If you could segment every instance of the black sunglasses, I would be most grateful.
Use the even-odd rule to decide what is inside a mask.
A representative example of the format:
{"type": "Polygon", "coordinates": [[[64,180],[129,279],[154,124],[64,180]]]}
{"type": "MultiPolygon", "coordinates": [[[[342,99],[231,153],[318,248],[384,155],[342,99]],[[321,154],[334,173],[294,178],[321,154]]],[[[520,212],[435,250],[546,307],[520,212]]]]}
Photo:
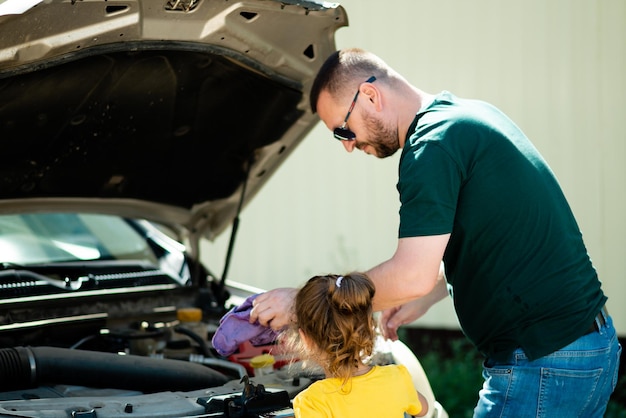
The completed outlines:
{"type": "MultiPolygon", "coordinates": [[[[348,119],[353,111],[357,99],[360,92],[360,88],[356,93],[345,118],[342,125],[334,129],[333,134],[336,139],[342,141],[351,141],[355,140],[356,136],[350,129],[346,128],[348,119]]],[[[364,82],[369,83],[375,82],[376,78],[375,76],[372,76],[364,82]]]]}

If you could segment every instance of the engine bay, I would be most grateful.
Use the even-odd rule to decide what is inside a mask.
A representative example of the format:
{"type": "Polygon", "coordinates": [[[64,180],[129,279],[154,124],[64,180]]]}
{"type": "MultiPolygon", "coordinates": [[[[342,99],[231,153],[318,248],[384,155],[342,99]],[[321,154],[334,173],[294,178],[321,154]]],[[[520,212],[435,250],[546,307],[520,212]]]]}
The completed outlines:
{"type": "Polygon", "coordinates": [[[245,341],[229,356],[220,355],[212,345],[212,339],[226,313],[260,290],[218,279],[201,264],[189,256],[179,242],[154,225],[146,222],[114,217],[65,213],[0,217],[0,247],[4,249],[0,263],[0,417],[194,417],[199,416],[252,417],[289,407],[289,399],[310,384],[315,376],[303,374],[275,340],[255,346],[245,341]],[[271,372],[263,376],[255,372],[250,361],[260,355],[276,356],[271,372]]]}
{"type": "MultiPolygon", "coordinates": [[[[47,302],[39,312],[40,319],[9,327],[5,325],[0,333],[4,349],[0,347],[0,417],[202,417],[238,417],[291,416],[271,413],[290,414],[290,400],[316,378],[291,365],[278,343],[260,346],[245,343],[230,357],[219,356],[210,344],[224,309],[202,309],[197,306],[211,307],[208,291],[175,286],[165,290],[144,290],[141,298],[125,293],[110,296],[104,302],[101,296],[87,314],[83,308],[89,303],[83,300],[76,306],[59,306],[59,299],[47,302]],[[269,354],[276,357],[275,369],[270,373],[256,376],[250,360],[262,354],[269,354]]],[[[230,296],[227,307],[242,301],[246,291],[240,291],[242,296],[230,296]]],[[[4,310],[5,315],[19,310],[4,310]]],[[[229,292],[237,293],[237,289],[229,288],[229,292]]]]}

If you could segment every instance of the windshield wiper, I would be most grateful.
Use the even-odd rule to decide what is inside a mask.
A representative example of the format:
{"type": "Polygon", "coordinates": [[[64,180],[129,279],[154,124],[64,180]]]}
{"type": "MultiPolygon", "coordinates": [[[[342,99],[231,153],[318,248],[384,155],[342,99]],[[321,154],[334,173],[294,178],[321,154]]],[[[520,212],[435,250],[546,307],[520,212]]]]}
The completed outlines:
{"type": "MultiPolygon", "coordinates": [[[[83,283],[89,280],[89,278],[85,276],[81,276],[74,278],[64,275],[53,274],[51,275],[39,273],[38,268],[33,266],[29,267],[9,262],[2,262],[0,265],[0,285],[7,278],[12,278],[22,279],[28,281],[42,281],[61,289],[74,291],[80,289],[83,283]]],[[[45,270],[50,270],[50,266],[44,266],[45,270]]]]}
{"type": "Polygon", "coordinates": [[[180,287],[180,282],[168,272],[151,263],[141,260],[96,260],[92,261],[65,262],[25,265],[9,262],[0,262],[0,291],[22,294],[21,288],[34,287],[49,285],[64,291],[81,291],[128,288],[134,288],[157,285],[169,285],[174,283],[180,287]]]}

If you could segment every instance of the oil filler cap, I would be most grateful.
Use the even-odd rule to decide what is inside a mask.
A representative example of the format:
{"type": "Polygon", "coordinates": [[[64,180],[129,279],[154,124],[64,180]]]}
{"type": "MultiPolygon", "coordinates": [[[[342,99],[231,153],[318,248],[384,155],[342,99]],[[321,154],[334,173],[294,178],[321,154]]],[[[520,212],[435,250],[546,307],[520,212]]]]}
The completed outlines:
{"type": "Polygon", "coordinates": [[[179,308],[177,311],[177,319],[182,322],[198,322],[202,321],[202,310],[198,308],[179,308]]]}

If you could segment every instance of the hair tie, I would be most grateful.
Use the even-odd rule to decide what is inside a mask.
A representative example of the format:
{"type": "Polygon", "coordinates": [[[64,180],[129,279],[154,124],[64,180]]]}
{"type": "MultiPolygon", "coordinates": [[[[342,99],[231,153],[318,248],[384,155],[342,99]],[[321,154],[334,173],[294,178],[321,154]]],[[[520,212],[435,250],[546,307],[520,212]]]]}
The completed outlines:
{"type": "Polygon", "coordinates": [[[344,277],[343,276],[339,276],[336,280],[336,287],[339,288],[341,287],[341,283],[344,277]]]}

